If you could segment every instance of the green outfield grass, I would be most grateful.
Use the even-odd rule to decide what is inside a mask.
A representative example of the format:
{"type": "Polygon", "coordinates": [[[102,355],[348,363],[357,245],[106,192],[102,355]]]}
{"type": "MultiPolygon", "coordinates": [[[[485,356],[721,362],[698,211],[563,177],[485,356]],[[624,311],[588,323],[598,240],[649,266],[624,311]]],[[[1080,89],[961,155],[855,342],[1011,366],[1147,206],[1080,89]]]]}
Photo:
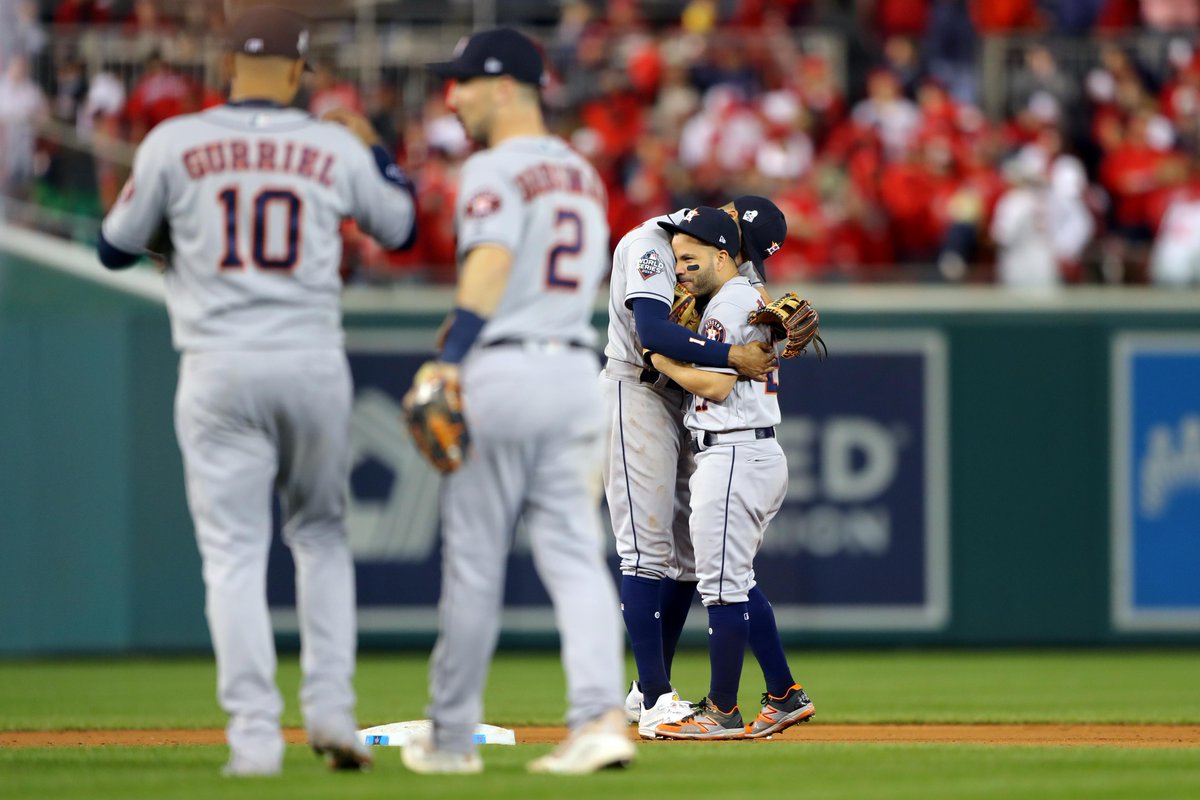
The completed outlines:
{"type": "Polygon", "coordinates": [[[477,776],[415,776],[401,767],[398,749],[385,749],[373,773],[362,775],[331,774],[300,747],[289,748],[284,777],[233,781],[221,778],[214,767],[225,757],[222,747],[130,748],[82,751],[0,751],[0,794],[7,798],[86,798],[90,800],[231,798],[295,800],[306,798],[402,799],[433,798],[520,798],[524,800],[603,800],[698,796],[737,799],[754,797],[856,800],[938,800],[983,799],[1090,800],[1195,798],[1200,782],[1200,760],[1194,750],[1151,750],[995,748],[976,746],[823,745],[735,743],[714,744],[673,743],[642,746],[634,768],[578,778],[527,775],[523,763],[549,747],[487,748],[485,773],[477,776]]]}
{"type": "MultiPolygon", "coordinates": [[[[570,779],[528,776],[522,766],[547,746],[485,747],[486,772],[481,776],[442,779],[411,776],[401,767],[397,748],[379,748],[376,772],[368,775],[329,775],[303,746],[289,747],[285,777],[270,780],[228,781],[217,775],[226,753],[221,747],[145,747],[0,749],[0,798],[289,798],[392,798],[519,797],[523,800],[662,797],[686,790],[733,798],[766,795],[814,798],[1130,798],[1200,798],[1200,749],[1035,748],[964,745],[825,744],[783,740],[769,743],[664,743],[639,747],[639,761],[631,771],[570,779]]],[[[915,651],[793,653],[793,666],[819,707],[816,724],[856,722],[1123,722],[1200,724],[1200,651],[967,652],[915,651]]],[[[214,700],[214,666],[206,658],[65,660],[0,662],[0,730],[106,728],[220,727],[225,721],[214,700]]],[[[563,714],[564,681],[554,654],[503,654],[493,668],[487,699],[487,721],[501,725],[558,724],[563,714]]],[[[357,684],[363,725],[423,717],[426,687],[424,656],[371,654],[361,658],[357,684]]],[[[693,698],[707,688],[707,659],[702,652],[682,655],[675,671],[676,684],[693,698]]],[[[298,674],[295,656],[282,658],[279,677],[288,706],[284,724],[300,725],[295,702],[298,674]]],[[[745,710],[756,707],[760,680],[752,660],[746,664],[741,701],[745,710]]]]}
{"type": "MultiPolygon", "coordinates": [[[[808,687],[824,722],[1131,722],[1200,724],[1200,651],[1066,651],[1064,652],[960,651],[908,651],[793,653],[790,658],[797,678],[808,687]]],[[[215,666],[206,658],[0,662],[0,729],[220,727],[225,721],[215,701],[215,666]]],[[[502,654],[493,665],[486,702],[488,722],[507,725],[559,724],[564,710],[564,680],[555,654],[502,654]]],[[[424,655],[369,655],[360,658],[358,675],[359,715],[365,725],[423,717],[427,682],[424,655]]],[[[707,689],[708,664],[705,653],[689,652],[679,657],[674,672],[675,683],[686,698],[695,699],[707,689]]],[[[287,705],[284,723],[299,726],[296,698],[299,676],[296,656],[283,655],[278,676],[287,705]]],[[[756,706],[762,680],[753,659],[746,662],[740,700],[745,707],[756,706]]]]}

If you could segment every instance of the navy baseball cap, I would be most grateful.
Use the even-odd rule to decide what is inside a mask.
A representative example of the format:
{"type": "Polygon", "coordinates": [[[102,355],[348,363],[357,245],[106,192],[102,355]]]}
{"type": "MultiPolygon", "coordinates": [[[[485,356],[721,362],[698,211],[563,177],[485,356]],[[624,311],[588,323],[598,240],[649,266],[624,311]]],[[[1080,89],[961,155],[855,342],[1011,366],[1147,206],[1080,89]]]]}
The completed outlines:
{"type": "Polygon", "coordinates": [[[687,211],[679,224],[661,221],[657,223],[661,228],[672,233],[682,233],[720,250],[724,250],[732,257],[736,257],[741,245],[738,226],[726,211],[716,208],[702,206],[687,211]]]}
{"type": "Polygon", "coordinates": [[[738,217],[744,248],[749,258],[759,269],[760,274],[765,274],[762,267],[764,260],[779,250],[785,241],[787,233],[786,220],[782,212],[771,200],[761,196],[747,195],[736,198],[733,202],[738,217]]]}
{"type": "Polygon", "coordinates": [[[309,46],[309,22],[305,17],[283,8],[264,5],[250,8],[238,16],[231,27],[230,48],[234,53],[252,56],[277,56],[301,61],[307,58],[309,46]]]}
{"type": "Polygon", "coordinates": [[[522,83],[540,86],[544,78],[544,62],[541,50],[531,39],[511,28],[500,28],[478,32],[461,41],[455,51],[455,57],[452,61],[431,63],[426,66],[436,74],[444,78],[462,80],[478,77],[492,77],[507,75],[522,83]]]}

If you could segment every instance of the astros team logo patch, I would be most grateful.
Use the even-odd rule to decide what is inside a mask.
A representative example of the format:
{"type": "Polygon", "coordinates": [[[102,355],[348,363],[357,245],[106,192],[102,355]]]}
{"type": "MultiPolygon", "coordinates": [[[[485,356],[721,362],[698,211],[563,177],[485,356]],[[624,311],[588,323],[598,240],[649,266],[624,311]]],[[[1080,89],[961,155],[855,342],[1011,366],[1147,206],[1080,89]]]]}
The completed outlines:
{"type": "Polygon", "coordinates": [[[477,193],[468,200],[465,207],[466,216],[471,219],[478,219],[486,217],[498,211],[501,206],[501,199],[495,192],[484,190],[477,193]]]}
{"type": "Polygon", "coordinates": [[[724,342],[726,338],[726,330],[720,321],[716,319],[709,319],[704,322],[701,332],[708,340],[724,342]]]}
{"type": "Polygon", "coordinates": [[[662,274],[665,270],[665,265],[662,259],[656,250],[652,249],[645,253],[639,258],[638,265],[638,272],[645,281],[657,274],[662,274]]]}

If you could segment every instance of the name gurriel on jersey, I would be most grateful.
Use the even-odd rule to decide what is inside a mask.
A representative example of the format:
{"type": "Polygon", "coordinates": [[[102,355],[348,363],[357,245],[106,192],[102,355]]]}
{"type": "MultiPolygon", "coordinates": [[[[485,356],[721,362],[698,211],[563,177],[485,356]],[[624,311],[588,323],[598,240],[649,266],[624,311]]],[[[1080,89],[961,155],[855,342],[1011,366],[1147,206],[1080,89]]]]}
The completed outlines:
{"type": "Polygon", "coordinates": [[[309,145],[299,145],[292,142],[261,139],[254,141],[234,138],[209,142],[189,149],[183,153],[182,160],[189,177],[195,180],[218,173],[255,171],[291,174],[313,180],[327,187],[333,185],[332,170],[336,157],[309,145]]]}

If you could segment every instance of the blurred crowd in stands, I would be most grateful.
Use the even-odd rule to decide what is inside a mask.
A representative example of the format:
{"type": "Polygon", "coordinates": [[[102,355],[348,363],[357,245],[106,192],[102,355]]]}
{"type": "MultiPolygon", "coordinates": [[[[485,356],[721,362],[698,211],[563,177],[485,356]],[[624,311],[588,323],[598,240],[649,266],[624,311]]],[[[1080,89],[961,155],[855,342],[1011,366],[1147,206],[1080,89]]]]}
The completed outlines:
{"type": "MultiPolygon", "coordinates": [[[[771,281],[964,280],[1030,285],[1082,282],[1200,283],[1200,0],[694,0],[672,3],[631,0],[567,0],[552,9],[544,41],[553,76],[545,97],[553,127],[596,165],[608,183],[613,239],[658,213],[753,193],[772,196],[788,215],[788,241],[769,264],[771,281]],[[989,75],[983,67],[985,45],[1000,39],[1002,64],[989,75]],[[985,78],[1000,81],[1002,103],[984,113],[985,78]]],[[[219,3],[182,3],[178,14],[164,13],[162,0],[0,0],[0,183],[5,195],[96,217],[113,201],[127,171],[128,149],[164,118],[221,103],[228,74],[182,69],[160,56],[162,42],[219,37],[225,23],[219,3]],[[145,49],[136,73],[88,68],[79,54],[57,42],[57,32],[101,25],[145,49]],[[52,65],[38,76],[33,62],[52,65]]],[[[337,52],[315,53],[312,78],[298,102],[316,114],[340,105],[366,112],[420,186],[422,228],[416,252],[393,258],[348,227],[346,265],[356,279],[453,280],[454,273],[453,209],[457,170],[472,149],[434,82],[407,79],[420,64],[391,64],[365,86],[337,68],[337,52]]]]}

